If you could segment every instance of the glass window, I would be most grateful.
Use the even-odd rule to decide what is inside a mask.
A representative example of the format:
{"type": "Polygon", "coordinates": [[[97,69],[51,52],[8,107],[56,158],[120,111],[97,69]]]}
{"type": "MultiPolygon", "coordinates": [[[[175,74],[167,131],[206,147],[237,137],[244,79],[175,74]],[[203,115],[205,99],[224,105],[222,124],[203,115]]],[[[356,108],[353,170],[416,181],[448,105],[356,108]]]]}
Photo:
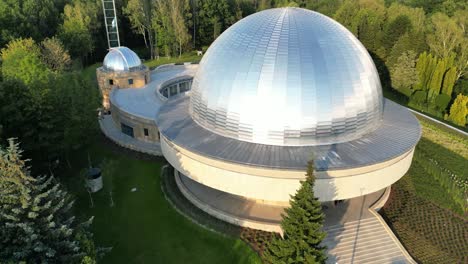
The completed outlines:
{"type": "Polygon", "coordinates": [[[170,89],[170,96],[172,96],[177,95],[178,91],[177,90],[177,85],[173,85],[169,87],[170,89]]]}
{"type": "Polygon", "coordinates": [[[133,85],[134,81],[133,83],[133,79],[128,79],[128,83],[129,85],[133,85]]]}
{"type": "Polygon", "coordinates": [[[149,132],[147,128],[144,128],[144,136],[149,136],[149,132]]]}
{"type": "Polygon", "coordinates": [[[183,82],[179,84],[180,93],[185,92],[189,90],[189,82],[183,82]]]}
{"type": "Polygon", "coordinates": [[[167,98],[168,98],[168,89],[166,88],[165,87],[162,91],[162,95],[167,98]]]}
{"type": "Polygon", "coordinates": [[[121,123],[121,127],[122,133],[123,133],[129,136],[134,137],[133,128],[125,124],[121,123]]]}

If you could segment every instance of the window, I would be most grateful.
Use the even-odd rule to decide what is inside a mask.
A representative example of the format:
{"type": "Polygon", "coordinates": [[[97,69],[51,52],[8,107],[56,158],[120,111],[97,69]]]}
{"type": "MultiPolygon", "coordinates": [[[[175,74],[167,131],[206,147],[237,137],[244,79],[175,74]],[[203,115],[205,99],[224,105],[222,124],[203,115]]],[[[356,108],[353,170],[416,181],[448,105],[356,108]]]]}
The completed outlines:
{"type": "Polygon", "coordinates": [[[113,79],[109,79],[109,85],[113,85],[114,83],[113,79]]]}
{"type": "Polygon", "coordinates": [[[149,132],[147,128],[144,128],[144,136],[149,136],[149,132]]]}
{"type": "Polygon", "coordinates": [[[190,89],[189,86],[189,82],[183,82],[179,84],[180,93],[182,93],[188,91],[190,89]]]}
{"type": "Polygon", "coordinates": [[[167,98],[168,98],[168,89],[166,88],[165,87],[162,91],[162,95],[167,98]]]}
{"type": "Polygon", "coordinates": [[[123,133],[131,137],[134,137],[133,128],[125,124],[121,123],[121,129],[122,133],[123,133]]]}
{"type": "Polygon", "coordinates": [[[129,85],[133,85],[134,81],[133,83],[133,79],[128,79],[128,83],[129,85]]]}
{"type": "Polygon", "coordinates": [[[176,85],[173,85],[169,87],[170,89],[170,96],[172,96],[177,95],[178,91],[177,87],[177,83],[176,85]]]}

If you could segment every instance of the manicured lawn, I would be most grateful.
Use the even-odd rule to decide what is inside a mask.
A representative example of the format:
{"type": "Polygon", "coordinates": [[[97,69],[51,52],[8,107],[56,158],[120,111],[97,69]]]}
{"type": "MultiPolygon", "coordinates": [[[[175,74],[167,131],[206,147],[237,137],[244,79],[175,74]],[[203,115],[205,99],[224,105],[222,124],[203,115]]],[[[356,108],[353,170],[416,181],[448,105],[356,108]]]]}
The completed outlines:
{"type": "MultiPolygon", "coordinates": [[[[259,263],[259,257],[243,242],[237,238],[224,236],[205,229],[193,223],[175,211],[165,199],[161,190],[160,181],[160,174],[163,161],[137,159],[134,154],[120,149],[108,144],[102,139],[89,148],[90,157],[94,164],[98,164],[104,159],[116,161],[116,168],[112,176],[113,196],[115,205],[111,208],[108,190],[102,190],[93,196],[95,205],[91,209],[88,195],[79,179],[79,173],[73,172],[87,166],[87,153],[76,154],[73,160],[71,172],[66,172],[63,180],[69,188],[77,197],[75,208],[78,215],[83,218],[95,216],[93,227],[96,243],[101,246],[112,246],[113,250],[103,259],[102,263],[259,263]],[[132,187],[137,190],[132,192],[132,187]]],[[[108,182],[106,187],[111,186],[108,182]]]]}
{"type": "MultiPolygon", "coordinates": [[[[423,164],[426,161],[415,158],[411,167],[407,174],[393,186],[391,195],[382,212],[388,223],[412,256],[420,263],[468,263],[468,221],[461,205],[454,200],[453,195],[448,189],[443,187],[439,181],[427,169],[423,164]]],[[[447,169],[456,174],[458,178],[466,180],[468,168],[468,139],[422,119],[421,123],[423,132],[423,136],[416,149],[417,152],[424,153],[425,157],[429,157],[437,161],[441,168],[447,169]]]]}

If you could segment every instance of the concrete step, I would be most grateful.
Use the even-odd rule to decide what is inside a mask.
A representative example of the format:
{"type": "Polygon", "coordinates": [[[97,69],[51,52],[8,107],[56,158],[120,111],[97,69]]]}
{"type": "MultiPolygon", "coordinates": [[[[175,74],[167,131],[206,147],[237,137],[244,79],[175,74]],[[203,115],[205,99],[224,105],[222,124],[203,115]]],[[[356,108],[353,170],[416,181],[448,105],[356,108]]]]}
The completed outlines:
{"type": "Polygon", "coordinates": [[[327,247],[329,248],[329,252],[338,252],[338,251],[343,254],[347,251],[351,251],[355,249],[363,249],[374,250],[380,246],[382,246],[382,245],[387,247],[393,243],[393,240],[392,240],[388,238],[383,238],[376,240],[372,240],[360,241],[355,244],[339,245],[336,247],[327,247]]]}
{"type": "Polygon", "coordinates": [[[325,227],[324,230],[328,232],[331,232],[337,229],[347,228],[359,225],[360,224],[366,224],[372,222],[379,222],[377,219],[373,218],[365,218],[367,219],[362,219],[359,221],[354,221],[346,223],[342,225],[336,225],[325,227]]]}
{"type": "Polygon", "coordinates": [[[391,263],[393,264],[395,259],[397,259],[401,260],[402,256],[401,251],[387,251],[385,252],[379,252],[379,254],[378,255],[370,253],[368,254],[355,254],[353,258],[352,254],[351,256],[344,257],[340,256],[338,259],[338,263],[340,264],[345,263],[363,263],[368,264],[369,262],[386,263],[391,263]]]}
{"type": "Polygon", "coordinates": [[[388,234],[383,232],[378,229],[368,229],[370,230],[359,231],[359,233],[353,233],[340,235],[333,238],[329,238],[323,241],[326,243],[330,243],[328,242],[334,243],[338,243],[343,244],[347,242],[355,242],[358,240],[366,240],[375,238],[379,238],[381,236],[388,236],[386,235],[388,234]]]}
{"type": "Polygon", "coordinates": [[[331,239],[335,240],[338,238],[345,236],[355,236],[358,232],[359,234],[363,233],[372,232],[378,231],[376,232],[382,232],[382,225],[378,224],[367,225],[369,226],[364,225],[357,228],[339,231],[337,231],[333,233],[327,233],[327,235],[326,239],[331,239]]]}
{"type": "Polygon", "coordinates": [[[392,244],[384,243],[378,245],[374,247],[350,247],[349,249],[339,250],[329,253],[334,253],[338,255],[343,258],[351,257],[354,256],[352,255],[361,257],[359,256],[375,255],[376,252],[379,252],[379,254],[387,252],[397,252],[401,253],[401,252],[398,247],[394,247],[392,244]]]}

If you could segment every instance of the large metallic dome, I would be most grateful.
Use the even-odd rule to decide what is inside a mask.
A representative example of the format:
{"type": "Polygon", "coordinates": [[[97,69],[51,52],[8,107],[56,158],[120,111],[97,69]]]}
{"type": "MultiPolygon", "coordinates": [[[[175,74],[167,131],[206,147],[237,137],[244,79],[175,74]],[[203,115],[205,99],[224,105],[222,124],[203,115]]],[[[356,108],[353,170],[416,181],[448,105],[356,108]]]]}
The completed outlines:
{"type": "Polygon", "coordinates": [[[107,55],[105,56],[103,65],[106,69],[116,71],[129,71],[133,69],[141,67],[142,64],[140,59],[137,54],[130,49],[123,46],[119,46],[121,47],[111,48],[107,55]]]}
{"type": "Polygon", "coordinates": [[[245,141],[271,145],[289,145],[293,146],[330,144],[353,140],[375,129],[380,123],[383,110],[383,101],[380,81],[374,63],[363,45],[344,27],[330,18],[315,12],[298,8],[279,8],[266,10],[244,18],[225,31],[210,47],[201,61],[199,69],[194,78],[191,95],[190,113],[194,121],[204,128],[220,135],[245,141]]]}

